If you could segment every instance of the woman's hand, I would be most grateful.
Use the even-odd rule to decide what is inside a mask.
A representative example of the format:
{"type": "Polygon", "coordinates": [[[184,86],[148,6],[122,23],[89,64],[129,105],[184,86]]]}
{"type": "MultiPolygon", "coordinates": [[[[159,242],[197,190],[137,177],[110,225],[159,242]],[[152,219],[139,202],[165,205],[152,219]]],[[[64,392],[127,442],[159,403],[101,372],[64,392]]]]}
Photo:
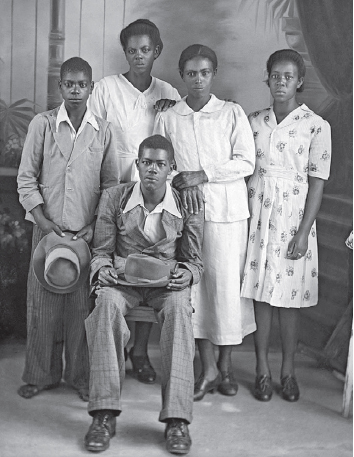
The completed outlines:
{"type": "Polygon", "coordinates": [[[197,186],[186,188],[179,192],[181,197],[183,206],[190,214],[197,214],[204,209],[204,201],[202,193],[197,186]]]}
{"type": "Polygon", "coordinates": [[[161,99],[155,102],[154,109],[159,112],[167,111],[169,108],[173,107],[176,103],[176,101],[175,100],[165,99],[161,99]]]}
{"type": "Polygon", "coordinates": [[[308,234],[303,232],[299,230],[289,243],[288,248],[287,254],[287,258],[293,260],[298,260],[303,257],[306,253],[308,248],[308,234]]]}
{"type": "Polygon", "coordinates": [[[191,282],[192,278],[192,274],[189,270],[181,268],[178,268],[176,272],[171,274],[172,278],[169,283],[166,287],[170,290],[182,290],[189,286],[191,282]]]}
{"type": "Polygon", "coordinates": [[[173,187],[180,191],[185,188],[189,187],[196,186],[205,182],[208,182],[208,178],[204,170],[198,171],[185,171],[181,172],[173,178],[172,183],[173,187]]]}

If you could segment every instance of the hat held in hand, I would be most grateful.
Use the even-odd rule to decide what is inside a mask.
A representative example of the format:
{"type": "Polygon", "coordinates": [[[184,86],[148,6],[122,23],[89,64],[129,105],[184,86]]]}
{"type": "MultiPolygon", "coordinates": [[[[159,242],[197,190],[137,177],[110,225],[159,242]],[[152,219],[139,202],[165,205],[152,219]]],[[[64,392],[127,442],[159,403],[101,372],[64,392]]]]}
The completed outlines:
{"type": "Polygon", "coordinates": [[[62,294],[73,292],[82,286],[87,279],[89,272],[89,268],[91,256],[87,243],[81,238],[73,240],[74,235],[69,232],[65,232],[65,237],[61,237],[53,231],[42,238],[35,249],[33,256],[33,268],[36,277],[43,287],[52,292],[62,294]]]}
{"type": "Polygon", "coordinates": [[[118,278],[117,282],[123,285],[143,287],[164,287],[169,283],[170,275],[170,269],[171,267],[169,263],[148,255],[142,254],[129,254],[126,260],[124,276],[125,280],[118,278]]]}

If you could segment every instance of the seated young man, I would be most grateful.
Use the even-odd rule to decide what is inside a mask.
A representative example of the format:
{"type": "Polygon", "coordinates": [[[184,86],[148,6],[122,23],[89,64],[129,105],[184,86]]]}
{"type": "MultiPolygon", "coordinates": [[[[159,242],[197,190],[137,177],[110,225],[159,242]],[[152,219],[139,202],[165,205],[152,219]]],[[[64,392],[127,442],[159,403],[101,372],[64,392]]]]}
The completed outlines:
{"type": "Polygon", "coordinates": [[[172,453],[187,454],[191,445],[188,426],[192,419],[194,376],[193,372],[194,342],[191,319],[193,310],[190,301],[190,286],[198,282],[203,270],[201,256],[204,216],[203,211],[196,214],[190,214],[184,209],[178,192],[170,187],[166,177],[173,171],[174,155],[172,144],[159,134],[145,139],[140,146],[136,165],[139,171],[140,181],[119,185],[104,191],[100,202],[93,244],[93,256],[91,264],[91,281],[98,283],[95,308],[85,322],[90,356],[90,384],[88,412],[94,419],[85,438],[85,449],[92,451],[102,451],[108,448],[110,439],[115,433],[116,417],[121,413],[121,390],[125,372],[124,348],[128,342],[130,333],[124,317],[128,311],[143,302],[153,308],[157,314],[161,329],[160,345],[162,360],[161,382],[162,386],[162,408],[158,420],[167,423],[165,433],[167,450],[172,453]],[[127,285],[120,278],[126,271],[127,257],[135,254],[143,254],[168,264],[169,278],[163,287],[147,287],[147,283],[127,285]]]}

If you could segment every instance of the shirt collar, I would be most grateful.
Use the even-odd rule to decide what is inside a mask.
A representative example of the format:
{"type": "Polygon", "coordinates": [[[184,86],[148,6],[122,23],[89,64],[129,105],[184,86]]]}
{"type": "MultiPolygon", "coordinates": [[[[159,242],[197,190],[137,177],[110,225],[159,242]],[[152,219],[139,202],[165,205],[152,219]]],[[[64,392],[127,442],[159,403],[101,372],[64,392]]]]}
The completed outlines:
{"type": "MultiPolygon", "coordinates": [[[[215,95],[211,94],[211,97],[208,103],[198,112],[211,113],[222,110],[225,104],[225,101],[219,100],[215,95]]],[[[190,108],[186,102],[187,96],[185,96],[170,109],[174,110],[180,115],[188,115],[196,112],[190,108]]]]}
{"type": "MultiPolygon", "coordinates": [[[[67,111],[65,107],[65,103],[63,102],[60,106],[57,116],[56,123],[56,130],[58,133],[59,126],[61,122],[67,122],[72,129],[74,129],[68,115],[67,111]]],[[[84,116],[80,127],[85,125],[85,123],[90,123],[94,129],[98,131],[99,127],[95,117],[93,113],[89,108],[87,105],[86,111],[84,116]]]]}
{"type": "MultiPolygon", "coordinates": [[[[161,212],[164,210],[177,217],[182,219],[182,216],[178,209],[172,193],[171,185],[166,181],[166,190],[164,198],[162,202],[155,208],[154,212],[161,212]]],[[[122,213],[127,213],[137,206],[141,206],[145,208],[144,204],[144,200],[140,185],[140,180],[134,185],[132,193],[122,213]]]]}

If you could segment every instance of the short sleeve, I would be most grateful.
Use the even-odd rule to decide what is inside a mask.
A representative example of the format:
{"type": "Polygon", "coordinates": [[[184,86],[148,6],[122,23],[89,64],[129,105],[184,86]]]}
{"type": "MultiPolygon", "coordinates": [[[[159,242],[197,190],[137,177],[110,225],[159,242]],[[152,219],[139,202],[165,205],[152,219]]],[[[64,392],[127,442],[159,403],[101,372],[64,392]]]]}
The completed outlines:
{"type": "Polygon", "coordinates": [[[309,170],[308,172],[309,176],[320,178],[326,180],[328,179],[330,173],[331,155],[331,129],[329,123],[318,116],[315,124],[311,126],[312,132],[311,131],[312,137],[309,153],[309,170]]]}

